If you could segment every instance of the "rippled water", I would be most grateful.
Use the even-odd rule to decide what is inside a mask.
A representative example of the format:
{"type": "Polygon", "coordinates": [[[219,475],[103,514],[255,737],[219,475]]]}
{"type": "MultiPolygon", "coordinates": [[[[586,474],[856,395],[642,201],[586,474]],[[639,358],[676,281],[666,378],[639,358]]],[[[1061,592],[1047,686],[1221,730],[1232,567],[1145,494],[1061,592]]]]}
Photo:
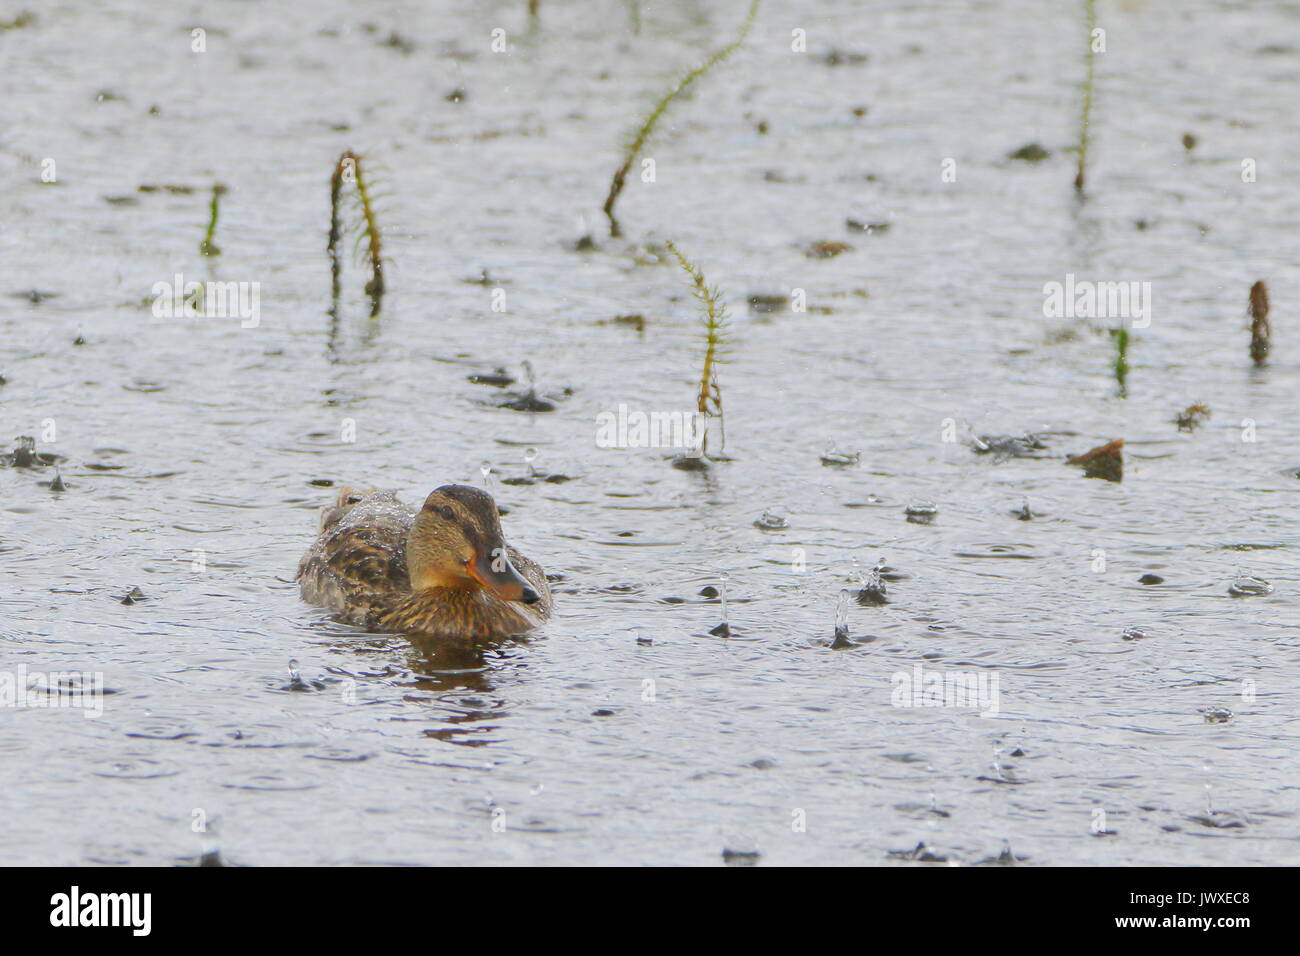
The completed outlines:
{"type": "Polygon", "coordinates": [[[0,652],[5,670],[101,672],[103,713],[23,708],[0,711],[0,858],[9,863],[172,863],[217,848],[227,863],[716,863],[756,850],[762,863],[887,863],[919,842],[957,863],[1014,855],[1035,864],[1294,862],[1297,844],[1297,500],[1300,445],[1294,161],[1300,153],[1300,5],[1118,1],[1104,8],[1089,199],[1071,191],[1084,27],[1073,4],[766,3],[746,47],[675,109],[649,148],[658,181],[631,181],[619,209],[627,241],[607,242],[598,210],[624,134],[674,77],[734,33],[745,3],[644,3],[637,35],[623,5],[548,2],[530,31],[522,3],[159,4],[132,2],[40,5],[35,24],[2,33],[0,435],[61,457],[62,493],[49,467],[0,469],[0,652]],[[445,481],[479,481],[486,460],[511,541],[557,576],[558,618],[529,641],[467,651],[345,629],[298,601],[292,573],[335,483],[374,483],[418,498],[445,481]],[[682,275],[647,250],[672,237],[732,304],[732,356],[721,372],[730,460],[704,476],[670,468],[665,450],[598,448],[595,416],[617,408],[688,410],[698,367],[698,321],[682,275]],[[339,321],[328,318],[328,178],[342,149],[363,151],[379,173],[391,288],[379,320],[367,319],[360,268],[348,263],[339,321]],[[1066,277],[1152,282],[1152,324],[1132,334],[1127,399],[1117,396],[1104,321],[1044,319],[1043,284],[1066,277]],[[261,283],[261,320],[154,318],[150,289],[175,275],[261,283]],[[996,675],[1000,710],[892,706],[896,674],[996,675]],[[532,415],[491,407],[498,393],[466,376],[528,360],[542,389],[574,389],[553,413],[532,415]],[[831,649],[839,590],[882,557],[905,577],[887,582],[889,604],[848,609],[849,648],[831,649]],[[1247,357],[1246,291],[1261,277],[1272,289],[1275,354],[1261,371],[1247,357]],[[1063,458],[1120,436],[1127,440],[1124,483],[1087,480],[1063,458]],[[1041,457],[1000,460],[971,452],[968,435],[1050,433],[1041,457]],[[198,255],[212,182],[226,183],[214,259],[198,255]],[[806,289],[809,312],[751,313],[748,297],[806,289]],[[564,484],[509,485],[530,446],[564,484]],[[710,635],[723,608],[700,592],[727,577],[729,639],[710,635]],[[1180,433],[1170,419],[1195,401],[1214,412],[1201,430],[1180,433]],[[1271,596],[1229,597],[1239,571],[1271,581],[1271,596]],[[1005,158],[1030,141],[1052,152],[1038,165],[1005,158]],[[928,500],[939,510],[929,525],[906,521],[904,508],[928,500]],[[832,443],[862,460],[840,469],[818,461],[832,443]],[[807,257],[814,241],[853,246],[831,260],[807,257]],[[870,235],[846,230],[846,218],[890,224],[870,235]],[[766,509],[788,520],[784,531],[753,526],[766,509]],[[490,52],[494,27],[506,29],[510,53],[490,52]],[[207,52],[190,52],[193,26],[207,28],[207,52]],[[808,53],[791,53],[791,30],[807,30],[808,53]],[[44,158],[57,161],[57,184],[39,181],[44,158]],[[1241,159],[1257,160],[1258,181],[1242,183],[1241,159]],[[641,313],[644,332],[609,320],[641,313]],[[590,231],[599,250],[571,250],[590,231]]]}

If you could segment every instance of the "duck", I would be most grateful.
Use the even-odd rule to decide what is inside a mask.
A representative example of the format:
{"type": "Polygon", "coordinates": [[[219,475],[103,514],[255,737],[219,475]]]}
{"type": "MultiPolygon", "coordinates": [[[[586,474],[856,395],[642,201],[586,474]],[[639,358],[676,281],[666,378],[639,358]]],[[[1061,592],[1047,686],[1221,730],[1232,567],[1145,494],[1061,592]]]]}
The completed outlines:
{"type": "Polygon", "coordinates": [[[488,640],[524,634],[540,626],[552,614],[553,600],[543,568],[505,542],[496,503],[488,492],[470,485],[446,484],[432,491],[417,512],[390,491],[342,487],[333,505],[322,510],[319,535],[299,564],[296,577],[304,602],[329,609],[337,620],[374,630],[437,639],[488,640]]]}

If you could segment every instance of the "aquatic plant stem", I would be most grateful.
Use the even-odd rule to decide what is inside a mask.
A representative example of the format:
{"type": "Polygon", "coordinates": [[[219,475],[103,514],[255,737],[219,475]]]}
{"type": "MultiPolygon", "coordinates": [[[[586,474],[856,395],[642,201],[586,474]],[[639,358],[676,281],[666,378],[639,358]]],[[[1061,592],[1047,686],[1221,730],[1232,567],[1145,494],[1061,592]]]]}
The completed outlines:
{"type": "Polygon", "coordinates": [[[1267,286],[1264,280],[1257,280],[1251,287],[1249,301],[1249,313],[1251,317],[1251,337],[1250,354],[1256,366],[1261,366],[1266,363],[1270,347],[1271,330],[1268,319],[1269,307],[1269,299],[1267,286]]]}
{"type": "Polygon", "coordinates": [[[614,174],[603,208],[610,224],[610,236],[616,238],[621,236],[621,230],[614,213],[616,203],[625,185],[627,175],[659,121],[673,101],[713,68],[726,59],[742,45],[754,23],[761,0],[752,0],[739,34],[731,43],[717,50],[702,63],[682,76],[666,95],[659,100],[634,135],[621,164],[614,174]]]}
{"type": "Polygon", "coordinates": [[[221,250],[216,246],[214,238],[219,216],[219,205],[220,197],[228,190],[225,185],[218,183],[213,185],[210,203],[210,217],[204,239],[200,242],[199,249],[200,253],[205,256],[216,256],[221,254],[221,250]]]}
{"type": "Polygon", "coordinates": [[[341,201],[344,183],[350,181],[355,184],[362,217],[361,239],[367,241],[367,255],[372,275],[364,290],[372,302],[371,317],[378,316],[385,287],[383,271],[382,241],[368,184],[364,174],[360,157],[349,149],[341,154],[335,166],[331,180],[331,225],[327,249],[331,257],[333,297],[337,305],[340,271],[339,246],[343,231],[341,209],[341,201]]]}
{"type": "MultiPolygon", "coordinates": [[[[697,391],[697,410],[706,424],[700,451],[707,455],[707,423],[710,418],[716,416],[723,430],[723,410],[720,387],[717,376],[717,366],[723,362],[722,349],[726,341],[727,311],[718,287],[709,287],[701,270],[688,260],[672,241],[668,241],[667,246],[692,281],[694,298],[701,304],[704,320],[705,350],[701,375],[697,391]]],[[[725,446],[725,429],[720,434],[720,441],[725,446]]]]}
{"type": "Polygon", "coordinates": [[[1094,41],[1094,33],[1096,26],[1096,0],[1084,0],[1087,25],[1086,71],[1080,120],[1077,169],[1074,185],[1076,192],[1082,193],[1085,185],[1087,156],[1089,144],[1090,127],[1094,90],[1095,64],[1094,41]]]}
{"type": "Polygon", "coordinates": [[[1116,354],[1113,364],[1113,368],[1119,389],[1120,397],[1126,397],[1126,378],[1129,371],[1129,366],[1127,362],[1127,351],[1129,343],[1129,334],[1127,329],[1121,327],[1111,331],[1116,343],[1116,354]]]}

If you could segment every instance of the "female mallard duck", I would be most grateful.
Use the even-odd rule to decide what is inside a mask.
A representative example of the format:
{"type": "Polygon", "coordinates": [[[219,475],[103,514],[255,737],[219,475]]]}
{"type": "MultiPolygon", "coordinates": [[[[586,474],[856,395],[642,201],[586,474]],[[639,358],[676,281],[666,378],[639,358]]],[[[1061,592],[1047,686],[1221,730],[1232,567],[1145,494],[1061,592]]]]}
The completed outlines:
{"type": "Polygon", "coordinates": [[[489,494],[472,486],[449,484],[432,491],[418,514],[387,491],[341,490],[335,505],[322,513],[321,534],[299,564],[297,575],[303,600],[330,609],[342,620],[374,629],[441,638],[490,639],[533,630],[551,615],[552,599],[543,569],[504,542],[495,501],[489,494]]]}

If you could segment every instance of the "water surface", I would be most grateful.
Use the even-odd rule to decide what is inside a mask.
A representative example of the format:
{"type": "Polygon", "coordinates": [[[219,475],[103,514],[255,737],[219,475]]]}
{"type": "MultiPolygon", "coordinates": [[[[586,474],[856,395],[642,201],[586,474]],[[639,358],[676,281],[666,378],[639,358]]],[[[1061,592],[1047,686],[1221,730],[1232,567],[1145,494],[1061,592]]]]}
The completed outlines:
{"type": "Polygon", "coordinates": [[[35,25],[1,35],[0,439],[29,435],[61,461],[65,492],[50,492],[51,468],[0,469],[0,657],[6,670],[102,672],[104,715],[22,708],[0,713],[0,859],[13,864],[172,864],[214,848],[231,864],[717,864],[730,849],[776,864],[886,864],[919,842],[964,865],[1011,853],[1034,865],[1292,863],[1297,849],[1297,503],[1300,433],[1293,161],[1300,152],[1300,6],[1217,2],[1105,4],[1088,200],[1071,191],[1084,30],[1075,4],[765,3],[748,44],[672,113],[649,147],[657,182],[631,181],[619,207],[627,241],[608,242],[599,209],[625,135],[662,89],[735,31],[745,3],[644,3],[639,35],[621,6],[548,2],[531,30],[522,3],[123,3],[41,5],[35,25]],[[487,461],[510,540],[557,576],[558,617],[532,639],[466,653],[348,629],[299,602],[292,576],[334,483],[395,487],[414,500],[446,481],[480,482],[487,461]],[[595,417],[618,407],[689,411],[698,369],[698,320],[683,275],[652,254],[671,237],[725,290],[733,314],[730,362],[722,368],[728,461],[704,476],[670,468],[665,450],[599,448],[595,417]],[[349,261],[338,319],[330,321],[326,238],[330,166],[349,147],[374,160],[390,274],[380,319],[368,319],[361,268],[349,261]],[[1133,333],[1127,398],[1117,395],[1105,322],[1044,319],[1042,288],[1065,277],[1153,282],[1152,325],[1133,333]],[[261,320],[154,318],[150,289],[176,275],[261,283],[261,320]],[[1001,713],[892,706],[893,676],[920,665],[947,674],[997,675],[1001,713]],[[490,406],[497,393],[466,376],[528,360],[542,389],[573,389],[554,413],[530,415],[490,406]],[[830,649],[839,590],[881,557],[908,576],[889,585],[890,604],[849,610],[854,649],[830,649]],[[1247,358],[1246,291],[1261,277],[1273,290],[1276,354],[1258,371],[1247,358]],[[1128,441],[1124,483],[1086,480],[1062,458],[1120,436],[1128,441]],[[1052,431],[1044,457],[999,461],[970,451],[968,435],[1052,431]],[[809,312],[751,313],[748,296],[806,290],[809,312]],[[214,259],[198,255],[212,183],[226,183],[214,259]],[[507,485],[533,447],[537,469],[573,476],[566,484],[507,485]],[[727,576],[732,638],[710,636],[723,608],[699,593],[727,576]],[[1270,580],[1272,596],[1232,599],[1226,591],[1239,571],[1270,580]],[[1170,419],[1195,401],[1214,413],[1198,432],[1179,432],[1170,419]],[[822,466],[829,445],[862,453],[858,467],[822,466]],[[939,508],[932,524],[908,523],[903,508],[927,500],[939,508]],[[1052,154],[1032,166],[1005,156],[1032,141],[1052,154]],[[321,690],[287,691],[289,660],[321,690]],[[853,247],[830,260],[805,254],[819,240],[853,247]],[[789,520],[783,532],[753,526],[765,508],[789,520]],[[847,218],[890,224],[872,235],[847,230],[847,218]],[[58,184],[39,181],[43,158],[57,160],[58,184]],[[193,26],[207,28],[207,52],[190,52],[193,26]],[[507,30],[509,53],[490,52],[493,28],[507,30]],[[807,30],[808,53],[790,52],[791,30],[807,30]],[[1256,159],[1258,181],[1242,183],[1241,159],[1256,159]],[[641,313],[644,332],[609,320],[641,313]]]}

